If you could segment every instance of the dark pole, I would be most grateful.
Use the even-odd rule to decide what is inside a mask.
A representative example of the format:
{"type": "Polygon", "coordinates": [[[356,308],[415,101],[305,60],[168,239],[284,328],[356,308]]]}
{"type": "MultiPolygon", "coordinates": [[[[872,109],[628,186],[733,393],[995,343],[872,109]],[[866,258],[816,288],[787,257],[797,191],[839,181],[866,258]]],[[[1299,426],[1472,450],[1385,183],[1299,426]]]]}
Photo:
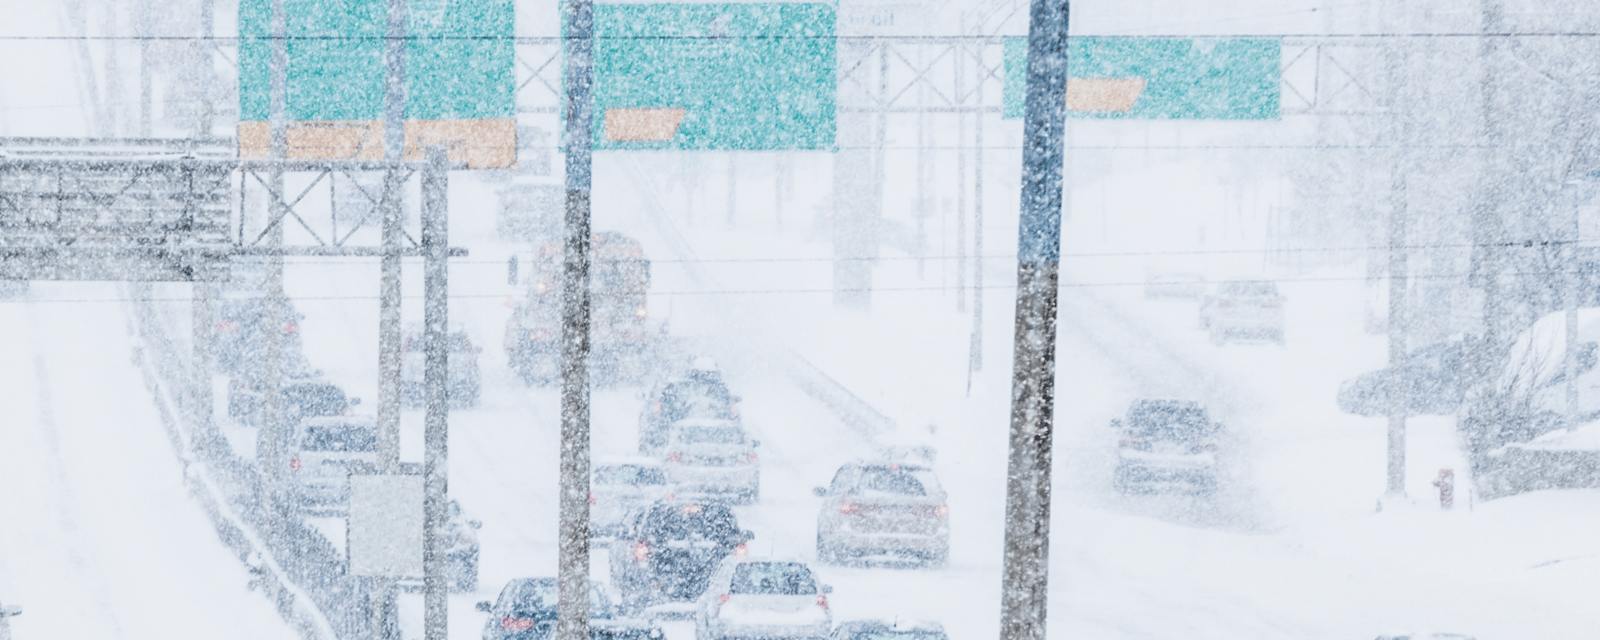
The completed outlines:
{"type": "Polygon", "coordinates": [[[589,530],[589,375],[586,361],[589,353],[590,309],[589,288],[593,54],[593,5],[591,0],[568,0],[565,28],[566,62],[565,76],[566,95],[566,200],[562,290],[561,421],[558,580],[558,622],[555,640],[589,640],[588,618],[589,530]]]}
{"type": "MultiPolygon", "coordinates": [[[[402,328],[401,250],[404,214],[401,203],[401,163],[404,159],[404,130],[406,91],[407,0],[388,0],[384,62],[385,78],[383,150],[385,160],[389,165],[384,171],[379,207],[382,222],[381,237],[384,252],[380,260],[379,366],[376,458],[378,473],[396,474],[399,463],[400,385],[402,328]]],[[[377,622],[371,630],[373,639],[398,638],[398,612],[395,580],[388,577],[373,577],[370,611],[377,622]]]]}
{"type": "Polygon", "coordinates": [[[1067,60],[1068,0],[1032,0],[1027,55],[1027,86],[1023,144],[1023,172],[1018,253],[1013,393],[1008,472],[1001,624],[1001,640],[1044,640],[1046,623],[1054,383],[1063,171],[1067,60]]]}
{"type": "Polygon", "coordinates": [[[1405,497],[1406,453],[1406,424],[1409,405],[1406,363],[1407,357],[1408,311],[1407,297],[1408,279],[1408,257],[1406,249],[1408,231],[1406,146],[1409,142],[1402,81],[1407,71],[1405,47],[1401,44],[1389,52],[1390,108],[1392,140],[1396,147],[1392,159],[1391,209],[1389,223],[1389,262],[1390,290],[1388,328],[1390,369],[1387,382],[1388,418],[1387,422],[1386,497],[1401,498],[1405,497]]]}
{"type": "MultiPolygon", "coordinates": [[[[258,437],[258,463],[261,473],[260,503],[270,537],[278,534],[280,482],[286,462],[284,448],[286,440],[283,405],[280,395],[284,296],[282,255],[274,254],[267,258],[264,332],[265,350],[262,366],[262,414],[258,437]]],[[[282,0],[272,0],[271,7],[269,126],[270,157],[273,162],[269,169],[267,226],[270,246],[281,247],[283,240],[284,190],[284,171],[281,163],[287,156],[287,19],[282,0]]]]}
{"type": "Polygon", "coordinates": [[[448,293],[447,157],[443,147],[433,146],[426,150],[427,164],[422,174],[422,250],[424,261],[424,332],[425,358],[424,381],[426,405],[424,439],[424,616],[424,640],[447,640],[448,601],[444,572],[445,552],[449,542],[440,535],[447,527],[448,361],[447,337],[448,293]]]}

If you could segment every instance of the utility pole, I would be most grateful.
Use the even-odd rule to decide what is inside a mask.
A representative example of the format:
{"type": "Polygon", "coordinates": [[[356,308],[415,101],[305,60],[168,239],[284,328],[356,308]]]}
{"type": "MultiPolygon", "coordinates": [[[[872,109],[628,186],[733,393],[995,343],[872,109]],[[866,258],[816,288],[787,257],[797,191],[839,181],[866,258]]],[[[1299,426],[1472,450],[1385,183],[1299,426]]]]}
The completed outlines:
{"type": "MultiPolygon", "coordinates": [[[[966,241],[966,189],[967,173],[966,124],[967,117],[965,110],[958,110],[955,115],[957,123],[956,168],[957,177],[956,184],[957,193],[956,200],[956,303],[958,312],[966,311],[966,241]]],[[[954,70],[954,89],[960,105],[965,105],[964,78],[962,70],[967,62],[965,45],[959,42],[955,45],[957,54],[954,70]]],[[[962,33],[967,32],[963,25],[962,33]]],[[[969,360],[969,374],[971,368],[969,360]]]]}
{"type": "Polygon", "coordinates": [[[1503,6],[1496,0],[1483,0],[1481,6],[1483,36],[1479,40],[1481,117],[1480,124],[1484,150],[1479,200],[1473,212],[1474,243],[1472,276],[1483,291],[1483,335],[1474,355],[1474,363],[1479,411],[1488,411],[1489,415],[1479,415],[1479,425],[1497,422],[1502,413],[1490,397],[1494,394],[1495,364],[1501,350],[1499,324],[1501,297],[1499,278],[1502,235],[1499,205],[1502,197],[1501,144],[1500,126],[1496,119],[1496,105],[1498,89],[1497,64],[1498,48],[1496,39],[1488,34],[1504,31],[1503,6]]]}
{"type": "MultiPolygon", "coordinates": [[[[284,409],[281,394],[281,375],[284,314],[283,256],[274,250],[267,258],[265,314],[265,353],[262,375],[263,412],[257,443],[262,486],[260,501],[269,536],[275,538],[280,534],[282,476],[286,465],[285,456],[284,409]]],[[[281,248],[283,243],[283,219],[286,211],[283,162],[287,156],[287,19],[283,0],[271,0],[269,132],[271,166],[268,173],[268,247],[281,248]]]]}
{"type": "Polygon", "coordinates": [[[588,640],[589,513],[587,500],[589,493],[590,423],[588,358],[590,343],[590,291],[589,286],[592,119],[593,95],[593,0],[567,0],[564,44],[566,48],[565,86],[566,90],[566,193],[562,291],[561,422],[559,523],[558,534],[558,621],[555,640],[588,640]]]}
{"type": "MultiPolygon", "coordinates": [[[[193,370],[191,423],[195,430],[194,438],[202,450],[210,453],[213,448],[222,444],[213,419],[213,398],[212,380],[213,372],[214,310],[215,286],[210,281],[196,280],[191,284],[193,370]]],[[[212,86],[212,40],[214,33],[214,0],[200,0],[200,42],[193,52],[200,73],[196,76],[200,101],[193,135],[198,140],[211,138],[212,86]]]]}
{"type": "MultiPolygon", "coordinates": [[[[979,74],[975,88],[976,103],[979,107],[974,118],[974,172],[973,229],[974,241],[973,264],[973,326],[969,348],[969,366],[971,371],[982,371],[983,365],[984,259],[983,183],[984,149],[983,129],[984,113],[981,108],[984,100],[984,78],[979,74]]],[[[979,46],[975,53],[980,69],[983,65],[983,48],[979,46]]],[[[1063,85],[1061,102],[1065,103],[1065,90],[1063,85]]],[[[1066,6],[1063,1],[1063,15],[1066,6]]],[[[1038,0],[1032,0],[1036,5],[1038,0]]]]}
{"type": "Polygon", "coordinates": [[[1008,471],[1000,639],[1005,640],[1044,640],[1046,635],[1056,334],[1063,179],[1069,0],[1031,0],[1027,52],[1027,79],[1020,206],[1014,360],[1008,471]]]}
{"type": "Polygon", "coordinates": [[[424,640],[448,640],[448,611],[447,586],[444,573],[446,548],[451,544],[440,535],[447,525],[448,453],[448,223],[447,209],[448,159],[443,146],[431,146],[426,149],[426,166],[421,174],[422,216],[421,245],[424,261],[424,339],[425,357],[424,381],[426,410],[424,436],[424,640]]]}
{"type": "MultiPolygon", "coordinates": [[[[401,168],[405,152],[406,54],[408,9],[407,0],[388,0],[384,60],[385,70],[384,123],[383,151],[386,164],[379,204],[382,219],[381,236],[383,253],[380,259],[379,370],[377,420],[377,473],[393,474],[399,471],[399,444],[402,319],[402,264],[401,255],[404,213],[401,201],[401,168]]],[[[396,583],[393,577],[373,576],[369,603],[372,638],[384,640],[398,637],[396,583]]]]}
{"type": "MultiPolygon", "coordinates": [[[[1408,258],[1406,249],[1408,226],[1406,167],[1409,128],[1405,113],[1406,106],[1402,90],[1406,68],[1406,44],[1389,46],[1388,56],[1391,142],[1394,147],[1391,159],[1391,208],[1389,218],[1389,274],[1390,280],[1388,321],[1389,369],[1387,384],[1388,417],[1387,434],[1387,473],[1386,498],[1405,498],[1406,434],[1406,421],[1409,409],[1407,382],[1407,302],[1408,258]]],[[[1404,22],[1395,19],[1391,24],[1404,22]]]]}
{"type": "Polygon", "coordinates": [[[200,0],[202,38],[198,48],[203,52],[197,56],[200,67],[200,73],[197,79],[200,85],[198,89],[200,97],[197,118],[197,137],[203,139],[212,137],[214,102],[213,90],[214,70],[213,66],[214,36],[215,32],[214,21],[214,12],[215,0],[200,0]]]}

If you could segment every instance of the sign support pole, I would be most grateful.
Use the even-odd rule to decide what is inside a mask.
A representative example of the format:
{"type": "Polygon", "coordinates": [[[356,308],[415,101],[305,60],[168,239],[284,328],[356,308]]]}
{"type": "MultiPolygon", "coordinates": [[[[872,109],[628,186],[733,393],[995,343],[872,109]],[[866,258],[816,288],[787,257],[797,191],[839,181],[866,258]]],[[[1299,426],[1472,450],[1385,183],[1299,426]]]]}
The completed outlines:
{"type": "Polygon", "coordinates": [[[1013,397],[1010,433],[1000,639],[1005,640],[1044,640],[1046,619],[1056,336],[1063,173],[1067,56],[1068,0],[1032,0],[1028,41],[1028,76],[1023,143],[1023,174],[1017,276],[1013,397]]]}
{"type": "Polygon", "coordinates": [[[589,640],[589,513],[588,509],[590,441],[589,373],[587,363],[590,347],[590,207],[593,131],[593,0],[569,0],[566,5],[564,44],[566,48],[565,86],[567,91],[565,110],[565,237],[563,246],[561,362],[561,427],[558,544],[558,620],[555,640],[589,640]]]}
{"type": "MultiPolygon", "coordinates": [[[[385,46],[384,157],[389,166],[384,170],[379,206],[382,217],[381,239],[384,252],[380,260],[379,367],[377,422],[377,471],[381,474],[397,474],[399,462],[400,383],[401,369],[401,289],[402,267],[400,253],[404,215],[401,199],[401,173],[397,165],[404,160],[405,140],[404,132],[406,89],[407,0],[388,0],[387,26],[385,46]]],[[[376,623],[370,631],[374,640],[385,640],[398,637],[398,616],[395,579],[388,577],[373,577],[369,604],[376,623]]]]}
{"type": "Polygon", "coordinates": [[[448,604],[444,567],[447,542],[441,535],[447,525],[448,455],[448,351],[447,338],[448,308],[448,221],[447,215],[448,163],[445,148],[431,145],[426,151],[427,165],[422,172],[422,246],[424,262],[424,331],[425,359],[424,380],[426,408],[424,438],[424,640],[448,640],[448,604]]]}
{"type": "MultiPolygon", "coordinates": [[[[263,413],[258,436],[258,461],[261,477],[260,504],[268,535],[275,539],[280,533],[282,479],[285,462],[284,409],[280,391],[284,315],[283,256],[275,252],[267,258],[266,288],[265,353],[262,375],[263,413]]],[[[283,161],[287,158],[287,19],[283,0],[271,0],[269,137],[271,165],[268,172],[268,247],[279,248],[283,242],[283,219],[286,207],[283,197],[284,183],[283,161]]]]}

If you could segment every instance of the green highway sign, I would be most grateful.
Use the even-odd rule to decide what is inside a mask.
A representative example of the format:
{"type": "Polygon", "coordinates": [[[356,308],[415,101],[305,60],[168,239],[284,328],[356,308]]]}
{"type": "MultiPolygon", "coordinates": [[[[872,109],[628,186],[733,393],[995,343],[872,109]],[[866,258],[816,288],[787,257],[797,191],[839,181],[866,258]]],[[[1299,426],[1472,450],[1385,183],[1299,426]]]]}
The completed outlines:
{"type": "MultiPolygon", "coordinates": [[[[406,114],[407,156],[420,157],[419,144],[445,143],[453,157],[475,166],[503,166],[515,162],[514,7],[512,0],[409,0],[406,57],[406,114]]],[[[306,158],[381,158],[388,0],[282,0],[288,20],[288,112],[291,156],[306,158]]],[[[239,133],[241,157],[264,157],[270,94],[270,0],[239,0],[239,133]]]]}
{"type": "MultiPolygon", "coordinates": [[[[1281,40],[1268,38],[1181,38],[1083,37],[1068,39],[1068,116],[1077,118],[1267,120],[1279,118],[1281,40]]],[[[1002,115],[1010,119],[1023,116],[1026,87],[1026,38],[1004,40],[1005,74],[1002,115]]]]}
{"type": "Polygon", "coordinates": [[[835,9],[820,3],[608,4],[594,5],[594,125],[596,150],[647,149],[751,150],[832,150],[835,145],[835,96],[836,90],[835,9]]]}

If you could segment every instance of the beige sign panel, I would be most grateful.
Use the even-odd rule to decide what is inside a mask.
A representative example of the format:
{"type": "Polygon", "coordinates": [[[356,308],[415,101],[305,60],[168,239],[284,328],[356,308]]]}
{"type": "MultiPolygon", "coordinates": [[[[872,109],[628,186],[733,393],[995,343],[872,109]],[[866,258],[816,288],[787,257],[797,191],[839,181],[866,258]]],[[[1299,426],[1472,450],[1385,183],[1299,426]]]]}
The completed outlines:
{"type": "Polygon", "coordinates": [[[1071,111],[1123,112],[1131,110],[1146,87],[1146,80],[1142,78],[1069,78],[1067,85],[1067,108],[1071,111]]]}
{"type": "Polygon", "coordinates": [[[686,112],[685,108],[610,108],[605,111],[604,126],[605,136],[608,141],[670,141],[675,137],[686,112]]]}
{"type": "MultiPolygon", "coordinates": [[[[409,120],[405,122],[406,160],[421,160],[426,146],[445,145],[450,161],[464,163],[470,168],[508,168],[516,165],[516,121],[512,119],[484,119],[480,120],[409,120]]],[[[292,159],[336,159],[383,160],[383,121],[368,121],[295,121],[288,123],[288,157],[292,159]]],[[[239,157],[250,159],[266,159],[270,151],[269,123],[260,121],[247,121],[238,123],[239,157]]]]}

